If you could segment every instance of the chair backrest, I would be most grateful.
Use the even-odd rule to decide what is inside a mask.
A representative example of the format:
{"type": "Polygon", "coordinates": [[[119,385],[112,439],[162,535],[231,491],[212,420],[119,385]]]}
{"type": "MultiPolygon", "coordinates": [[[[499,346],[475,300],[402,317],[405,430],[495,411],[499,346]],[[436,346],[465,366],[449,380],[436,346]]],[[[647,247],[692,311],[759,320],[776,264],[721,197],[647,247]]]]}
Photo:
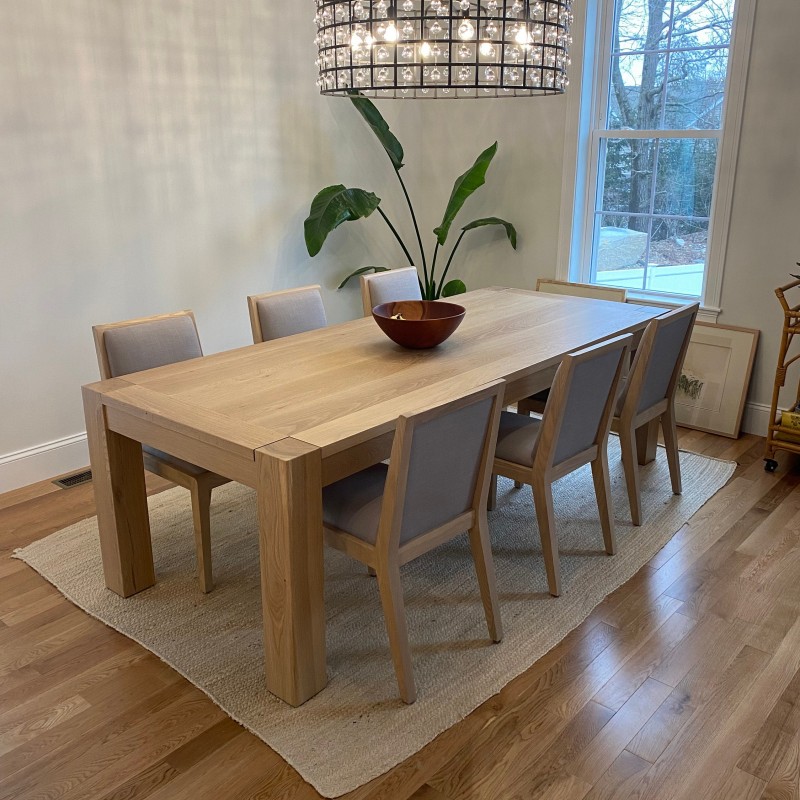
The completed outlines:
{"type": "Polygon", "coordinates": [[[632,364],[621,402],[621,416],[634,417],[651,409],[664,401],[671,402],[674,396],[693,327],[699,308],[699,303],[693,303],[661,315],[650,322],[643,335],[632,364]]]}
{"type": "Polygon", "coordinates": [[[539,278],[537,280],[536,291],[564,295],[607,300],[617,302],[627,302],[627,290],[623,288],[571,282],[539,278]]]}
{"type": "Polygon", "coordinates": [[[378,548],[394,548],[443,525],[474,509],[476,514],[485,512],[491,475],[491,460],[494,453],[505,385],[503,381],[497,381],[461,395],[445,403],[410,416],[399,416],[385,488],[377,540],[378,548]]]}
{"type": "Polygon", "coordinates": [[[633,337],[629,333],[565,356],[556,373],[543,414],[540,432],[534,449],[534,469],[549,469],[593,448],[603,446],[608,436],[619,384],[628,356],[633,337]]]}
{"type": "Polygon", "coordinates": [[[321,328],[328,324],[319,285],[312,285],[288,290],[252,295],[247,298],[254,344],[321,328]]]}
{"type": "Polygon", "coordinates": [[[417,300],[422,299],[418,273],[415,267],[407,267],[361,276],[361,287],[364,315],[369,317],[374,307],[384,303],[405,300],[417,300]]]}
{"type": "Polygon", "coordinates": [[[190,310],[179,312],[95,326],[92,327],[100,373],[103,380],[203,356],[194,316],[190,310]]]}

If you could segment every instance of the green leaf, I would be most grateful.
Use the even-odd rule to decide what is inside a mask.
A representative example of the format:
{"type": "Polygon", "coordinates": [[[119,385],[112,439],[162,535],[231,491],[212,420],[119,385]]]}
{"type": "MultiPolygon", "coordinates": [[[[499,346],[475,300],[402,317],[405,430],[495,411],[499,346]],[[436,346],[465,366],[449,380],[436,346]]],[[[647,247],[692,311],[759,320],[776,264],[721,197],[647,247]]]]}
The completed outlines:
{"type": "Polygon", "coordinates": [[[441,297],[449,297],[464,293],[467,291],[465,283],[459,279],[455,279],[450,281],[441,289],[441,297]]]}
{"type": "Polygon", "coordinates": [[[508,238],[513,248],[516,249],[517,245],[517,233],[513,224],[497,217],[490,217],[476,220],[463,227],[462,231],[468,231],[479,227],[499,225],[504,227],[508,238]]]}
{"type": "Polygon", "coordinates": [[[399,141],[390,130],[389,126],[374,104],[367,98],[354,91],[348,97],[377,137],[390,159],[395,170],[399,171],[403,166],[404,151],[399,141]]]}
{"type": "Polygon", "coordinates": [[[370,216],[382,201],[373,193],[357,188],[347,188],[343,185],[333,185],[325,188],[319,192],[312,202],[309,216],[304,222],[305,240],[308,252],[312,257],[318,254],[330,232],[344,222],[358,219],[370,216]]]}
{"type": "Polygon", "coordinates": [[[480,154],[470,169],[458,178],[454,185],[441,225],[433,230],[440,245],[444,245],[447,239],[451,225],[457,215],[470,195],[485,183],[485,176],[491,162],[497,151],[498,145],[496,142],[480,154]]]}
{"type": "Polygon", "coordinates": [[[389,268],[378,266],[368,266],[357,269],[346,277],[344,279],[337,288],[342,289],[347,283],[351,279],[374,270],[375,273],[389,271],[389,268]]]}

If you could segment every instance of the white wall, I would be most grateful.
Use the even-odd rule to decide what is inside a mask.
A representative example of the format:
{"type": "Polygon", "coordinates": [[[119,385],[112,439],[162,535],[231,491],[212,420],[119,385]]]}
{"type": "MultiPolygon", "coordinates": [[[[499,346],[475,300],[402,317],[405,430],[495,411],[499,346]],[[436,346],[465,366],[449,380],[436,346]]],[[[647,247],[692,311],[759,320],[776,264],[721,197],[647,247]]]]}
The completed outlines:
{"type": "MultiPolygon", "coordinates": [[[[340,228],[317,259],[309,259],[302,241],[302,225],[313,193],[328,183],[341,182],[375,190],[401,225],[406,219],[390,167],[368,131],[346,101],[319,97],[315,89],[312,4],[251,0],[62,0],[0,5],[0,267],[0,492],[86,464],[79,385],[97,378],[90,324],[188,307],[194,308],[208,353],[248,342],[245,294],[309,282],[322,282],[332,322],[359,315],[356,287],[336,293],[337,280],[353,267],[371,263],[402,264],[402,255],[377,218],[340,228]]],[[[485,186],[468,204],[461,222],[491,213],[508,218],[520,229],[520,248],[515,254],[499,231],[474,231],[452,273],[473,288],[496,283],[532,287],[537,276],[555,275],[567,98],[516,100],[385,102],[380,106],[407,149],[406,178],[418,204],[428,247],[454,180],[496,138],[501,145],[485,186]]],[[[782,283],[800,256],[800,68],[795,39],[800,27],[800,2],[774,0],[758,5],[720,321],[764,330],[750,400],[769,403],[780,321],[772,288],[782,283]]]]}
{"type": "MultiPolygon", "coordinates": [[[[341,275],[363,264],[396,262],[400,254],[378,217],[337,230],[320,256],[310,260],[303,244],[301,227],[313,195],[326,184],[341,182],[385,192],[389,210],[396,195],[390,164],[347,100],[321,98],[315,88],[313,4],[261,0],[62,0],[40,3],[11,2],[0,5],[0,264],[2,276],[0,299],[0,492],[86,464],[79,385],[98,379],[90,329],[91,324],[191,307],[195,310],[205,350],[211,352],[247,343],[250,336],[245,304],[247,293],[315,282],[323,284],[330,318],[335,322],[360,314],[357,287],[336,293],[341,275]]],[[[416,105],[387,104],[384,111],[413,156],[419,140],[416,105]]]]}
{"type": "MultiPolygon", "coordinates": [[[[800,31],[800,4],[795,0],[771,0],[758,3],[745,105],[721,304],[720,323],[759,328],[762,333],[750,394],[751,418],[761,426],[758,432],[764,433],[768,415],[755,413],[770,403],[783,315],[773,289],[790,281],[789,272],[800,273],[795,263],[800,260],[800,59],[796,56],[800,31]]],[[[794,401],[800,370],[797,366],[789,375],[782,402],[794,401]]],[[[795,289],[794,303],[800,303],[800,289],[795,289]]]]}

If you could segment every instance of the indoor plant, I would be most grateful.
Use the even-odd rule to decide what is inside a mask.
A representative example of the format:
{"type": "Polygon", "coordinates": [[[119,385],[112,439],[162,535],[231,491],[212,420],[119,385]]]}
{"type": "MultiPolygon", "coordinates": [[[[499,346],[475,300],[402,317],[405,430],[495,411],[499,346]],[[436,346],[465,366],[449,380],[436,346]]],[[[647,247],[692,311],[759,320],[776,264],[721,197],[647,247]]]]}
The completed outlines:
{"type": "MultiPolygon", "coordinates": [[[[498,225],[503,226],[510,244],[516,249],[517,234],[513,224],[497,217],[488,217],[475,220],[461,227],[461,232],[450,252],[441,276],[437,278],[437,259],[441,250],[446,244],[452,224],[468,197],[484,183],[487,170],[497,151],[497,142],[482,152],[468,170],[456,180],[441,223],[433,230],[436,240],[430,266],[424,248],[416,215],[400,171],[404,165],[403,148],[374,104],[356,91],[350,95],[350,100],[375,134],[386,152],[399,181],[408,206],[421,261],[415,261],[397,229],[380,206],[381,199],[373,193],[359,188],[348,188],[341,184],[326,187],[319,192],[312,202],[309,215],[305,222],[305,242],[310,255],[315,257],[319,253],[328,235],[343,222],[365,218],[377,210],[400,245],[410,266],[422,266],[420,286],[424,300],[433,300],[462,293],[467,290],[462,280],[446,280],[454,256],[465,234],[475,228],[498,225]]],[[[338,288],[343,287],[349,279],[370,271],[387,271],[386,267],[371,266],[360,268],[346,277],[338,288]]]]}

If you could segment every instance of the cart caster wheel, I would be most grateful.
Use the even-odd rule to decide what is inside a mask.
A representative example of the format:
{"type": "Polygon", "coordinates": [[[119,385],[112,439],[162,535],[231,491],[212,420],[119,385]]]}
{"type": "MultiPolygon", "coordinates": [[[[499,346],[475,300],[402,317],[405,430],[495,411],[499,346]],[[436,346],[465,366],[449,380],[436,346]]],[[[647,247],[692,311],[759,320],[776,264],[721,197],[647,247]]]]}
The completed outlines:
{"type": "Polygon", "coordinates": [[[764,459],[765,463],[764,467],[765,471],[772,473],[777,469],[778,463],[776,460],[769,458],[764,459]]]}

